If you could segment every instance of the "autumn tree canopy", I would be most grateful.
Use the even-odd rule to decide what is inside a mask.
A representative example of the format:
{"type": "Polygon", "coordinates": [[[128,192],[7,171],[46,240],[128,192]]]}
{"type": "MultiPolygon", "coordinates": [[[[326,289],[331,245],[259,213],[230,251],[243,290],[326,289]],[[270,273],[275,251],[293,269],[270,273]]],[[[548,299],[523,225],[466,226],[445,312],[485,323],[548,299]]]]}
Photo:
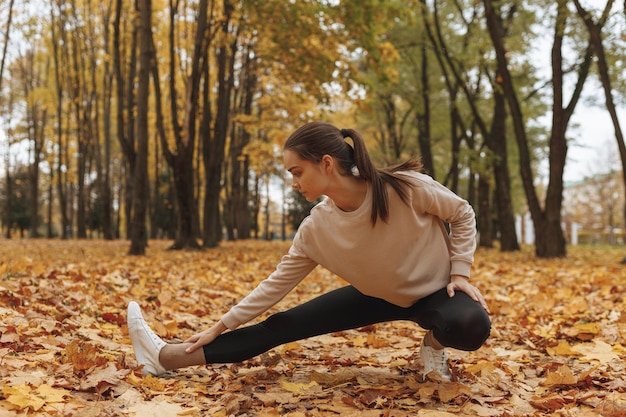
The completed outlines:
{"type": "Polygon", "coordinates": [[[146,238],[171,238],[173,248],[214,247],[225,237],[230,240],[290,234],[286,215],[295,207],[280,167],[280,145],[290,132],[304,122],[319,118],[362,131],[379,166],[420,155],[428,173],[471,202],[478,214],[481,246],[491,246],[497,241],[503,251],[519,250],[514,216],[529,212],[534,226],[538,256],[564,257],[567,238],[562,225],[563,173],[569,147],[576,143],[576,127],[571,118],[585,96],[593,99],[610,114],[623,165],[626,155],[618,109],[624,98],[624,4],[575,0],[527,2],[517,1],[321,1],[237,0],[135,1],[55,0],[47,2],[4,2],[0,7],[2,54],[0,94],[2,172],[2,225],[7,238],[24,226],[14,208],[23,172],[28,206],[26,228],[30,237],[130,238],[133,253],[141,253],[146,238]]]}

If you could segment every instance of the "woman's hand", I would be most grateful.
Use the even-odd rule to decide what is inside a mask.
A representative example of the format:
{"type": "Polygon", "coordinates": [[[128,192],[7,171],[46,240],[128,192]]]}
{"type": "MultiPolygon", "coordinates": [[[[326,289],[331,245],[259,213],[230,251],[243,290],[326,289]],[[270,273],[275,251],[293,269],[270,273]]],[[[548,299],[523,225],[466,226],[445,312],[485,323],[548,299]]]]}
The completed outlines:
{"type": "Polygon", "coordinates": [[[196,334],[190,337],[183,342],[186,343],[191,343],[193,344],[186,348],[186,352],[190,353],[201,347],[210,343],[228,328],[220,320],[210,328],[196,334]]]}
{"type": "Polygon", "coordinates": [[[471,298],[475,301],[479,303],[487,313],[490,313],[489,309],[485,300],[483,296],[480,291],[476,287],[469,283],[468,278],[460,275],[451,275],[451,282],[447,286],[447,291],[449,296],[452,297],[455,295],[455,290],[459,290],[467,294],[471,298]]]}

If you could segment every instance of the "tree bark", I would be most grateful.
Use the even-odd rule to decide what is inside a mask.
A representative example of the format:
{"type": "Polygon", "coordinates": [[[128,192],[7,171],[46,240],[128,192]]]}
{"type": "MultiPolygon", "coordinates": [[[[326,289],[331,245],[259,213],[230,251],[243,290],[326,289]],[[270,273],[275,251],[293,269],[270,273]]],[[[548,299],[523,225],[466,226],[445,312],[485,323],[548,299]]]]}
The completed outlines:
{"type": "Polygon", "coordinates": [[[136,52],[137,24],[132,25],[131,43],[127,74],[123,74],[121,27],[121,18],[123,6],[123,0],[116,0],[116,12],[113,26],[114,30],[113,41],[113,60],[116,88],[117,114],[116,112],[117,136],[125,159],[125,167],[123,171],[125,187],[125,192],[123,196],[126,222],[126,237],[130,239],[130,224],[132,216],[133,205],[134,181],[133,174],[135,170],[135,162],[134,113],[135,108],[134,85],[136,70],[136,52]]]}
{"type": "Polygon", "coordinates": [[[71,52],[70,90],[69,90],[71,102],[73,106],[76,128],[75,135],[77,143],[77,186],[76,195],[77,199],[76,210],[76,224],[77,236],[80,240],[86,238],[86,223],[85,182],[88,156],[90,144],[90,138],[88,132],[89,116],[84,113],[87,113],[90,106],[87,96],[85,81],[83,75],[85,64],[82,38],[85,37],[81,26],[77,24],[81,19],[78,15],[75,2],[72,0],[71,3],[72,18],[76,24],[76,29],[70,33],[72,38],[67,46],[71,52]]]}
{"type": "Polygon", "coordinates": [[[129,254],[134,255],[144,255],[147,244],[147,231],[146,218],[148,194],[148,172],[147,165],[149,145],[148,112],[149,87],[152,50],[151,15],[151,0],[139,0],[139,61],[137,103],[136,134],[137,143],[135,173],[134,171],[135,185],[133,207],[133,215],[131,227],[131,243],[129,254]]]}
{"type": "MultiPolygon", "coordinates": [[[[111,122],[111,106],[113,74],[111,70],[110,60],[104,62],[104,70],[102,76],[103,90],[102,94],[103,110],[102,118],[103,120],[103,139],[104,155],[102,156],[101,167],[98,171],[98,184],[99,192],[102,208],[102,231],[104,240],[112,240],[114,236],[112,221],[112,204],[111,181],[111,133],[112,129],[111,122]]],[[[104,48],[105,54],[110,54],[110,25],[111,3],[109,5],[105,12],[103,29],[104,48]]]]}
{"type": "MultiPolygon", "coordinates": [[[[170,150],[167,139],[164,134],[160,134],[162,146],[165,157],[173,172],[178,210],[176,239],[170,249],[194,249],[199,247],[196,237],[197,233],[196,227],[198,214],[194,198],[194,177],[193,156],[195,150],[199,92],[204,66],[206,62],[209,39],[208,16],[208,5],[207,0],[201,0],[198,5],[197,22],[191,65],[185,97],[184,121],[181,125],[178,118],[179,110],[175,92],[177,87],[175,73],[176,73],[175,22],[178,4],[170,2],[170,33],[169,37],[170,71],[170,111],[176,144],[176,154],[170,150]]],[[[153,68],[156,68],[156,51],[153,50],[153,68]]],[[[200,121],[200,126],[210,121],[200,121]]]]}
{"type": "Polygon", "coordinates": [[[51,23],[51,31],[56,93],[56,110],[57,160],[56,162],[57,192],[59,200],[59,208],[61,220],[61,229],[59,233],[61,239],[68,239],[71,235],[71,227],[68,215],[67,200],[67,192],[66,182],[67,174],[65,171],[67,160],[65,153],[67,148],[64,144],[63,136],[63,125],[64,87],[61,74],[61,64],[62,60],[59,49],[59,40],[63,40],[64,45],[66,43],[64,25],[65,27],[65,18],[61,19],[58,26],[60,29],[60,39],[57,38],[56,28],[57,29],[53,5],[50,9],[51,23]]]}
{"type": "Polygon", "coordinates": [[[0,91],[2,91],[2,83],[4,70],[7,54],[10,37],[10,33],[12,20],[12,15],[14,0],[10,0],[7,14],[8,13],[5,33],[4,34],[4,44],[2,53],[2,57],[0,63],[0,91]]]}
{"type": "MultiPolygon", "coordinates": [[[[489,136],[489,148],[494,152],[494,159],[493,168],[495,183],[495,207],[497,214],[500,246],[500,250],[505,252],[510,251],[516,251],[520,249],[515,227],[515,221],[510,188],[510,175],[508,161],[506,125],[506,102],[501,90],[500,86],[494,89],[494,109],[492,123],[489,136]]],[[[500,76],[496,74],[496,83],[500,76]]]]}
{"type": "Polygon", "coordinates": [[[231,94],[234,83],[234,74],[235,54],[237,50],[238,43],[236,34],[231,33],[231,19],[234,7],[230,0],[224,0],[223,5],[224,16],[221,23],[221,35],[225,38],[217,52],[217,61],[218,71],[217,78],[218,86],[217,109],[213,135],[212,139],[209,135],[204,136],[203,158],[205,169],[205,181],[206,185],[204,211],[203,246],[209,248],[217,246],[221,240],[221,236],[219,200],[222,166],[225,157],[224,153],[231,111],[231,94]]]}
{"type": "MultiPolygon", "coordinates": [[[[421,107],[416,113],[418,136],[418,141],[421,159],[425,172],[435,179],[436,174],[431,146],[431,130],[430,121],[431,117],[430,98],[430,87],[428,65],[428,51],[426,45],[426,35],[422,40],[422,45],[420,49],[421,63],[421,73],[420,77],[421,83],[421,94],[420,101],[421,107]]],[[[429,28],[427,16],[427,8],[425,0],[421,0],[422,6],[422,19],[425,28],[429,28]]]]}

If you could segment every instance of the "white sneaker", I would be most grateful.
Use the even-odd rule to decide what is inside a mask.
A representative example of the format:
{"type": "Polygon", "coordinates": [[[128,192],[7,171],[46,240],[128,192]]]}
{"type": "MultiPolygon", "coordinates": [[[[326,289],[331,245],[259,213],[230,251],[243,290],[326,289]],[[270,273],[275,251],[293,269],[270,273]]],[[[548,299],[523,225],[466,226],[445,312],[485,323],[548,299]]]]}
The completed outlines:
{"type": "Polygon", "coordinates": [[[420,350],[420,354],[424,367],[424,377],[433,371],[437,372],[443,380],[450,382],[452,381],[452,375],[448,366],[447,355],[445,349],[438,350],[428,346],[426,346],[422,343],[420,350]]]}
{"type": "Polygon", "coordinates": [[[159,362],[159,353],[166,343],[153,332],[143,318],[140,307],[136,302],[132,301],[128,306],[127,321],[129,333],[133,347],[135,356],[139,364],[143,365],[142,374],[145,375],[151,374],[155,376],[161,375],[167,371],[159,362]]]}

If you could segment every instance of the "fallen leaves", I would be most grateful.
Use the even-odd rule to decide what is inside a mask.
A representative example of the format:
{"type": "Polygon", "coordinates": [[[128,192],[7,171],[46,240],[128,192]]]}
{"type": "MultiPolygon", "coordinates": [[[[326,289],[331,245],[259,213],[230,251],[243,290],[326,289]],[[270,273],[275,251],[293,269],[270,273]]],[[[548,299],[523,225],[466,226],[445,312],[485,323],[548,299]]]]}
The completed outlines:
{"type": "Polygon", "coordinates": [[[54,388],[47,384],[43,384],[33,389],[29,384],[22,384],[20,385],[3,387],[3,393],[6,401],[20,409],[31,409],[38,412],[44,405],[64,402],[65,397],[71,396],[68,391],[54,388]]]}
{"type": "MultiPolygon", "coordinates": [[[[626,270],[618,262],[624,257],[621,249],[571,248],[568,259],[540,260],[527,251],[509,254],[481,249],[477,252],[473,278],[490,304],[493,322],[492,335],[478,352],[449,351],[455,382],[445,383],[433,377],[422,378],[422,365],[417,354],[424,331],[413,323],[393,322],[292,342],[243,363],[211,365],[171,371],[162,378],[143,377],[132,353],[125,321],[128,301],[137,299],[157,333],[171,341],[180,341],[214,322],[271,271],[288,247],[288,242],[226,242],[218,249],[188,252],[166,251],[168,242],[151,241],[147,257],[127,257],[127,242],[21,240],[0,242],[0,415],[83,416],[274,416],[307,417],[326,416],[427,417],[595,416],[614,417],[626,415],[626,384],[624,335],[626,331],[626,270]]],[[[338,278],[319,267],[268,314],[290,307],[343,284],[338,278]]]]}

